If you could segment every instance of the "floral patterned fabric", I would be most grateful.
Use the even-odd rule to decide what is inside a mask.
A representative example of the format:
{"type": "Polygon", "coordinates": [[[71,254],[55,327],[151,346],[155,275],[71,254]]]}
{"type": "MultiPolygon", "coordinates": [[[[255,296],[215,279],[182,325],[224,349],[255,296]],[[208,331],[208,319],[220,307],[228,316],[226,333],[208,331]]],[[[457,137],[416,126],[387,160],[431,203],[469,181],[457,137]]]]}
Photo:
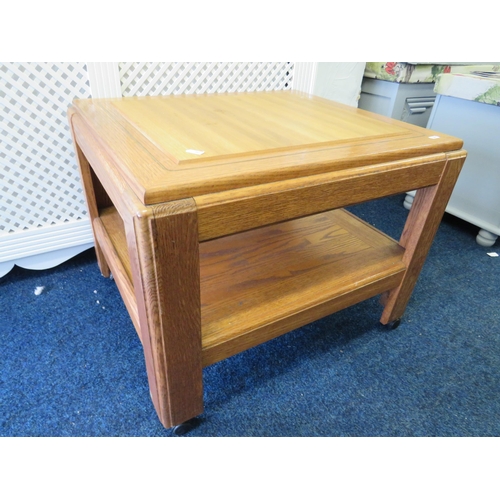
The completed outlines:
{"type": "Polygon", "coordinates": [[[455,73],[468,74],[477,72],[482,73],[497,72],[499,67],[492,64],[471,65],[449,64],[421,64],[402,62],[367,62],[364,74],[365,77],[400,83],[434,83],[441,74],[455,73]]]}
{"type": "Polygon", "coordinates": [[[401,83],[430,83],[434,82],[437,75],[449,70],[449,66],[439,65],[427,65],[429,64],[418,65],[402,62],[367,62],[364,75],[366,77],[401,83]]]}
{"type": "Polygon", "coordinates": [[[464,74],[460,73],[454,74],[442,74],[437,79],[434,91],[439,94],[470,100],[487,104],[500,106],[500,65],[497,72],[480,72],[469,74],[464,74]]]}

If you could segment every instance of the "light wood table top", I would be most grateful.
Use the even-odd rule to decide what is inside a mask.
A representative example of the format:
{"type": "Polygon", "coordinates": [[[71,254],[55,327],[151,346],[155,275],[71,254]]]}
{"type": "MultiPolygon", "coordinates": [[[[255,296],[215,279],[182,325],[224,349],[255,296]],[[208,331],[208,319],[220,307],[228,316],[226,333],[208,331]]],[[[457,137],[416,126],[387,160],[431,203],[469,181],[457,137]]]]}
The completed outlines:
{"type": "Polygon", "coordinates": [[[294,91],[142,97],[119,99],[75,100],[74,107],[89,125],[104,148],[112,152],[118,168],[142,204],[152,204],[260,184],[329,172],[349,167],[399,160],[460,149],[463,144],[460,140],[318,97],[294,91]]]}

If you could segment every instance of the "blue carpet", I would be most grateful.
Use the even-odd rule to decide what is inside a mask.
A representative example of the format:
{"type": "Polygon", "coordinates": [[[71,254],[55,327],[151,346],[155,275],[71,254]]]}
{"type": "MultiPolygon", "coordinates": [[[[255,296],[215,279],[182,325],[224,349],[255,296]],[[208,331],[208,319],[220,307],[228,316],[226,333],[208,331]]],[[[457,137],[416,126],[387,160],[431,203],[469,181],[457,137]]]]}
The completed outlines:
{"type": "MultiPolygon", "coordinates": [[[[500,258],[489,258],[487,251],[499,251],[498,243],[489,250],[475,244],[476,228],[451,216],[445,215],[400,327],[391,331],[378,324],[381,308],[376,297],[204,369],[205,410],[199,426],[186,436],[500,436],[500,312],[498,294],[500,287],[500,258]]],[[[17,267],[0,281],[0,436],[172,436],[159,422],[150,400],[142,349],[114,282],[99,275],[93,248],[53,269],[34,272],[17,267]],[[33,294],[37,285],[46,287],[40,295],[33,294]]],[[[407,212],[402,205],[403,195],[353,207],[352,211],[398,240],[407,212]]]]}

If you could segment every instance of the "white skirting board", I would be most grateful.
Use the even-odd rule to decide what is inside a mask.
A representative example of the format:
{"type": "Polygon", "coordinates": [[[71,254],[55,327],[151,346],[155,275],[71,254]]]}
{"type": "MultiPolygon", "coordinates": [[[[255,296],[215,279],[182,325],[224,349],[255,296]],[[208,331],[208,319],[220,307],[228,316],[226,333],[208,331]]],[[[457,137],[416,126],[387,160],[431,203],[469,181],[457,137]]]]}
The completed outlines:
{"type": "Polygon", "coordinates": [[[27,269],[38,270],[51,268],[73,257],[94,245],[94,241],[89,218],[60,224],[17,232],[8,233],[0,235],[0,277],[6,275],[15,265],[27,269]]]}

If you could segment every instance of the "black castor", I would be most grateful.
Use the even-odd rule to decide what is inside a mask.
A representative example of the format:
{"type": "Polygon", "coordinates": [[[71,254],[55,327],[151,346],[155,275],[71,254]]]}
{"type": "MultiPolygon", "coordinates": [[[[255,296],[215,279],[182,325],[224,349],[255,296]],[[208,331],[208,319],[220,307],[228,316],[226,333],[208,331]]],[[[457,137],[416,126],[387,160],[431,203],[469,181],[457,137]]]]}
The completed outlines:
{"type": "Polygon", "coordinates": [[[172,427],[172,435],[177,436],[181,436],[186,434],[192,430],[200,425],[201,421],[202,420],[197,417],[191,419],[176,426],[172,427]]]}
{"type": "Polygon", "coordinates": [[[398,328],[401,323],[401,319],[400,318],[391,322],[390,322],[386,325],[388,329],[394,330],[394,329],[398,328]]]}

